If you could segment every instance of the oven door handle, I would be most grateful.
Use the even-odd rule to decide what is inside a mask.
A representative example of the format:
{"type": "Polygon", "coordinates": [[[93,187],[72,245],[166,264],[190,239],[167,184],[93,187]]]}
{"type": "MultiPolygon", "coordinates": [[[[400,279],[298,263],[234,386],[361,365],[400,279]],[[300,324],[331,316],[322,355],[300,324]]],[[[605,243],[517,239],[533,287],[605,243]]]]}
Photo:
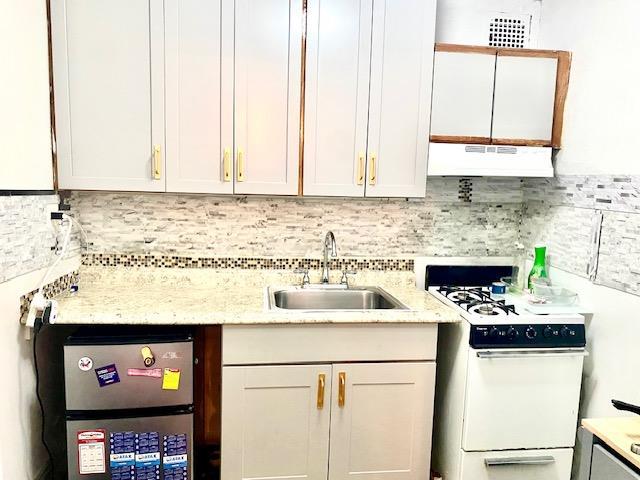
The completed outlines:
{"type": "Polygon", "coordinates": [[[491,351],[478,351],[476,354],[479,359],[506,359],[529,358],[540,358],[563,357],[574,357],[578,356],[585,357],[589,355],[588,351],[581,349],[555,349],[551,350],[534,350],[500,351],[493,350],[491,351]]]}
{"type": "Polygon", "coordinates": [[[486,458],[485,463],[486,467],[512,466],[533,465],[546,465],[555,463],[555,458],[552,456],[540,456],[536,457],[517,457],[495,458],[486,458]]]}

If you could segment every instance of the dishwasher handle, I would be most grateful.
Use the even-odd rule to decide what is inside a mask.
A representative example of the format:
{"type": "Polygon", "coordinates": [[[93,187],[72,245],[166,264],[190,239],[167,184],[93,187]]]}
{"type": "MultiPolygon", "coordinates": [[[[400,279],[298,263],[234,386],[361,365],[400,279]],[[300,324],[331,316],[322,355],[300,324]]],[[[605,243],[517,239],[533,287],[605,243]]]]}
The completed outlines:
{"type": "Polygon", "coordinates": [[[585,357],[590,354],[584,349],[562,349],[540,350],[526,350],[518,350],[500,351],[496,350],[484,351],[478,351],[476,354],[479,359],[504,359],[539,358],[568,357],[585,357]]]}

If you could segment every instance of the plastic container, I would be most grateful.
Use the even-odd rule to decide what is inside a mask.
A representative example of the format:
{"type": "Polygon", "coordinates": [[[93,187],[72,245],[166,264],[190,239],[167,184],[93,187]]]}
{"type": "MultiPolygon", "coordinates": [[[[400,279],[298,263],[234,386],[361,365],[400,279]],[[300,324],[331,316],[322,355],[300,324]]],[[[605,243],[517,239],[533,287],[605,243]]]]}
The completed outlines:
{"type": "Polygon", "coordinates": [[[532,280],[532,292],[533,296],[529,301],[532,303],[561,306],[567,306],[575,304],[578,298],[578,294],[575,292],[560,286],[553,286],[547,278],[537,278],[532,280]]]}

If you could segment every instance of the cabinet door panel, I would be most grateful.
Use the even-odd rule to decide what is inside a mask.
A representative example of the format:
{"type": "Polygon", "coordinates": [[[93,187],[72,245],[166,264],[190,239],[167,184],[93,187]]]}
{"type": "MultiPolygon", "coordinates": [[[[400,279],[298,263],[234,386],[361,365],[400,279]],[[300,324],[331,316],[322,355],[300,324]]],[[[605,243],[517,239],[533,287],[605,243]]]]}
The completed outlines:
{"type": "Polygon", "coordinates": [[[164,122],[163,107],[164,85],[162,0],[52,0],[52,31],[58,148],[59,184],[61,188],[159,191],[165,190],[164,165],[161,166],[161,180],[152,179],[152,153],[154,145],[164,151],[164,122]]]}
{"type": "Polygon", "coordinates": [[[235,101],[235,133],[236,163],[242,157],[243,169],[237,165],[235,193],[246,194],[296,194],[298,190],[301,60],[302,22],[302,0],[236,0],[235,101]],[[244,178],[237,178],[242,173],[244,178]]]}
{"type": "Polygon", "coordinates": [[[523,57],[499,55],[497,58],[492,135],[493,139],[502,141],[511,139],[539,141],[538,143],[551,145],[557,73],[557,58],[523,57]]]}
{"type": "Polygon", "coordinates": [[[373,21],[368,150],[369,160],[366,196],[381,197],[424,197],[426,187],[426,173],[432,82],[436,4],[435,0],[382,0],[374,2],[373,21]],[[372,182],[372,172],[376,176],[372,182]]]}
{"type": "Polygon", "coordinates": [[[433,96],[431,120],[431,135],[453,137],[477,137],[489,140],[491,136],[491,129],[495,67],[496,58],[495,54],[464,53],[458,52],[436,52],[434,62],[433,96]]]}
{"type": "Polygon", "coordinates": [[[429,476],[435,376],[435,363],[379,363],[375,364],[337,364],[333,366],[333,376],[329,480],[342,480],[360,478],[373,480],[394,479],[428,480],[429,476]],[[344,405],[339,404],[340,374],[344,374],[344,405]]]}
{"type": "Polygon", "coordinates": [[[292,478],[314,480],[326,480],[327,474],[331,387],[331,365],[301,366],[224,367],[222,385],[222,457],[221,476],[223,480],[292,478]],[[320,408],[318,404],[319,375],[325,375],[324,405],[320,408]]]}
{"type": "MultiPolygon", "coordinates": [[[[233,193],[233,175],[231,164],[233,142],[231,124],[233,117],[233,93],[227,80],[227,89],[223,90],[222,76],[233,78],[233,37],[226,30],[223,38],[222,0],[165,0],[166,51],[166,94],[167,192],[233,193]],[[224,176],[223,157],[224,149],[228,150],[228,178],[224,176]],[[223,48],[225,51],[225,65],[222,69],[223,48]]],[[[233,3],[225,6],[226,22],[233,23],[233,3]]]]}
{"type": "Polygon", "coordinates": [[[304,195],[364,196],[364,175],[366,155],[372,11],[372,0],[317,0],[308,3],[307,26],[307,62],[306,82],[304,173],[304,195]]]}

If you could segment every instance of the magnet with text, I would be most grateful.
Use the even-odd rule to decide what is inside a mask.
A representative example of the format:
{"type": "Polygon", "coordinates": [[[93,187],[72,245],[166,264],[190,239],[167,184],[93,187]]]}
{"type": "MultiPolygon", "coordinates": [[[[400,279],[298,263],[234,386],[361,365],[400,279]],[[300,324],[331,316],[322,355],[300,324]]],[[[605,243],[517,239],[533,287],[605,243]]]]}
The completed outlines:
{"type": "Polygon", "coordinates": [[[84,475],[106,473],[106,451],[105,447],[106,433],[102,428],[95,430],[82,430],[77,432],[78,464],[79,474],[84,475]]]}
{"type": "Polygon", "coordinates": [[[120,381],[119,375],[115,364],[112,364],[101,367],[95,369],[96,374],[100,387],[104,387],[110,385],[121,382],[120,381]]]}

